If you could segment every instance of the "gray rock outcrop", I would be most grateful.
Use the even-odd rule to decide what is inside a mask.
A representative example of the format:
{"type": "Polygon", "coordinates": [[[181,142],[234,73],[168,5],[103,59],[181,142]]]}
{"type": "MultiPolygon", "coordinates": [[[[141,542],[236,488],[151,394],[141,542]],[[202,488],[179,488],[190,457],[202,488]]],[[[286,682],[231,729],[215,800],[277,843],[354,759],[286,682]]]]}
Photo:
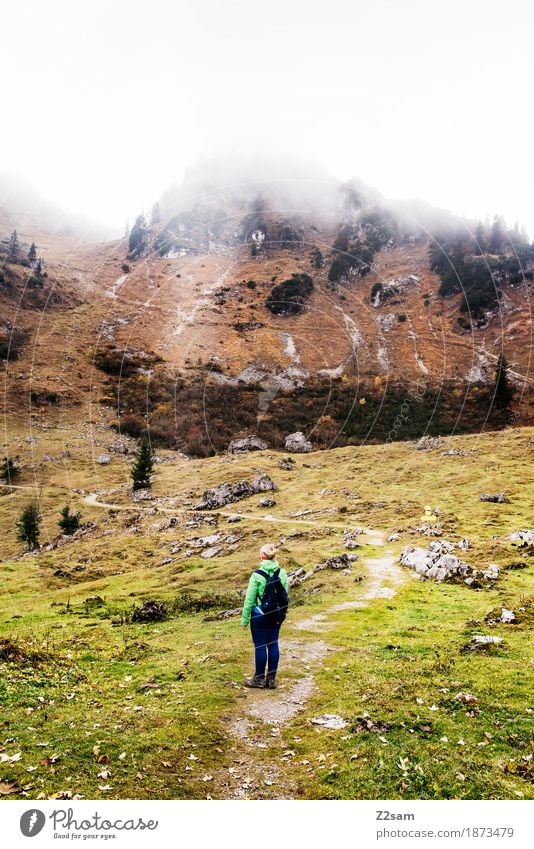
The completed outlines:
{"type": "Polygon", "coordinates": [[[313,450],[312,443],[306,440],[304,433],[299,431],[286,436],[285,443],[285,450],[295,453],[307,453],[313,450]]]}
{"type": "Polygon", "coordinates": [[[506,503],[508,500],[505,493],[501,492],[492,494],[484,493],[480,495],[480,501],[484,502],[501,503],[506,503]]]}
{"type": "Polygon", "coordinates": [[[402,549],[399,560],[400,565],[410,568],[417,572],[421,577],[439,582],[443,581],[468,584],[468,586],[479,587],[496,580],[499,576],[499,567],[491,563],[487,568],[482,570],[476,569],[460,559],[453,554],[454,545],[446,541],[434,541],[429,544],[429,549],[407,546],[402,549]]]}
{"type": "Polygon", "coordinates": [[[229,454],[240,454],[247,453],[251,451],[264,450],[268,447],[266,443],[255,435],[251,435],[240,439],[232,440],[228,446],[227,450],[229,454]]]}
{"type": "Polygon", "coordinates": [[[223,483],[214,488],[209,489],[204,492],[201,501],[196,504],[194,509],[199,510],[212,509],[216,509],[235,502],[258,493],[277,489],[271,478],[266,474],[262,473],[258,473],[252,483],[245,480],[239,481],[235,483],[223,483]]]}

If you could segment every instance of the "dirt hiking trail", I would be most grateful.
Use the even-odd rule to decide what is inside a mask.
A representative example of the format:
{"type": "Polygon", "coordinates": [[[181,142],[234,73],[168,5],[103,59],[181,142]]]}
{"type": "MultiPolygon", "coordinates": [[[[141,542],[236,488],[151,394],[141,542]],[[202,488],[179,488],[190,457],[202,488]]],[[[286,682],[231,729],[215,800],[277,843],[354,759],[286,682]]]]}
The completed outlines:
{"type": "MultiPolygon", "coordinates": [[[[336,623],[336,613],[350,609],[365,607],[375,599],[392,597],[406,578],[386,548],[380,556],[365,558],[361,561],[368,571],[367,579],[355,586],[355,599],[332,606],[307,618],[286,622],[281,636],[281,674],[277,690],[252,690],[243,688],[244,696],[237,715],[222,718],[226,729],[235,742],[231,749],[232,763],[219,771],[210,787],[215,798],[232,799],[292,799],[298,797],[298,788],[292,767],[292,740],[288,735],[288,724],[300,713],[306,710],[307,701],[315,689],[315,672],[329,653],[339,650],[322,638],[317,640],[317,634],[326,634],[336,623]],[[300,677],[284,679],[284,669],[302,671],[300,677]],[[275,756],[271,751],[267,760],[265,750],[275,742],[275,756]],[[314,639],[305,636],[303,632],[313,633],[314,639]]],[[[366,541],[374,546],[384,546],[384,534],[378,531],[370,531],[366,541]]],[[[329,714],[329,707],[326,703],[318,713],[329,714]]]]}

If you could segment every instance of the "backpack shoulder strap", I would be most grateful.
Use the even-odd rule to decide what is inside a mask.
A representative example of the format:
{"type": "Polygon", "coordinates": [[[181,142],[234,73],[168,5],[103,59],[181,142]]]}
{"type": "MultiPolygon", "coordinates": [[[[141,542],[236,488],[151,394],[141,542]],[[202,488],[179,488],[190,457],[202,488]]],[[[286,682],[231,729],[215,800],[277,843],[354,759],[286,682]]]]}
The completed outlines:
{"type": "Polygon", "coordinates": [[[256,571],[255,569],[255,574],[259,574],[259,575],[267,580],[268,580],[269,576],[264,570],[258,569],[256,571]]]}

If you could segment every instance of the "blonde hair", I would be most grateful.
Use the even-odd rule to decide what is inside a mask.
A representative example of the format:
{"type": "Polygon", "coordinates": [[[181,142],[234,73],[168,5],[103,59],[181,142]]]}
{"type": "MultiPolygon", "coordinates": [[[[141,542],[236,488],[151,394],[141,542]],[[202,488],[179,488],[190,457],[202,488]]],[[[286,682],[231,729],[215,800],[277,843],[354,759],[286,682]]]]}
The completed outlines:
{"type": "Polygon", "coordinates": [[[260,551],[260,555],[265,555],[269,559],[273,559],[277,552],[277,548],[274,544],[270,543],[266,543],[261,547],[260,551]]]}

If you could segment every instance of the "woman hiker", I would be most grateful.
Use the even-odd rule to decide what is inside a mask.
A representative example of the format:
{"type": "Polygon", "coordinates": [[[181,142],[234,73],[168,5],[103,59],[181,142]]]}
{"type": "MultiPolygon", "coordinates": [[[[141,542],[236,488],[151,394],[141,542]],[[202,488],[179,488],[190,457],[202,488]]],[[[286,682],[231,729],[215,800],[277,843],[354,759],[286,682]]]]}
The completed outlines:
{"type": "Polygon", "coordinates": [[[275,689],[276,685],[276,675],[279,659],[278,639],[281,625],[286,615],[288,602],[288,581],[286,571],[280,567],[276,559],[276,546],[272,544],[264,544],[260,551],[261,560],[260,568],[251,574],[242,612],[242,625],[245,629],[250,622],[252,637],[255,648],[255,675],[245,681],[247,687],[275,689]],[[267,665],[267,676],[264,675],[267,665]]]}

